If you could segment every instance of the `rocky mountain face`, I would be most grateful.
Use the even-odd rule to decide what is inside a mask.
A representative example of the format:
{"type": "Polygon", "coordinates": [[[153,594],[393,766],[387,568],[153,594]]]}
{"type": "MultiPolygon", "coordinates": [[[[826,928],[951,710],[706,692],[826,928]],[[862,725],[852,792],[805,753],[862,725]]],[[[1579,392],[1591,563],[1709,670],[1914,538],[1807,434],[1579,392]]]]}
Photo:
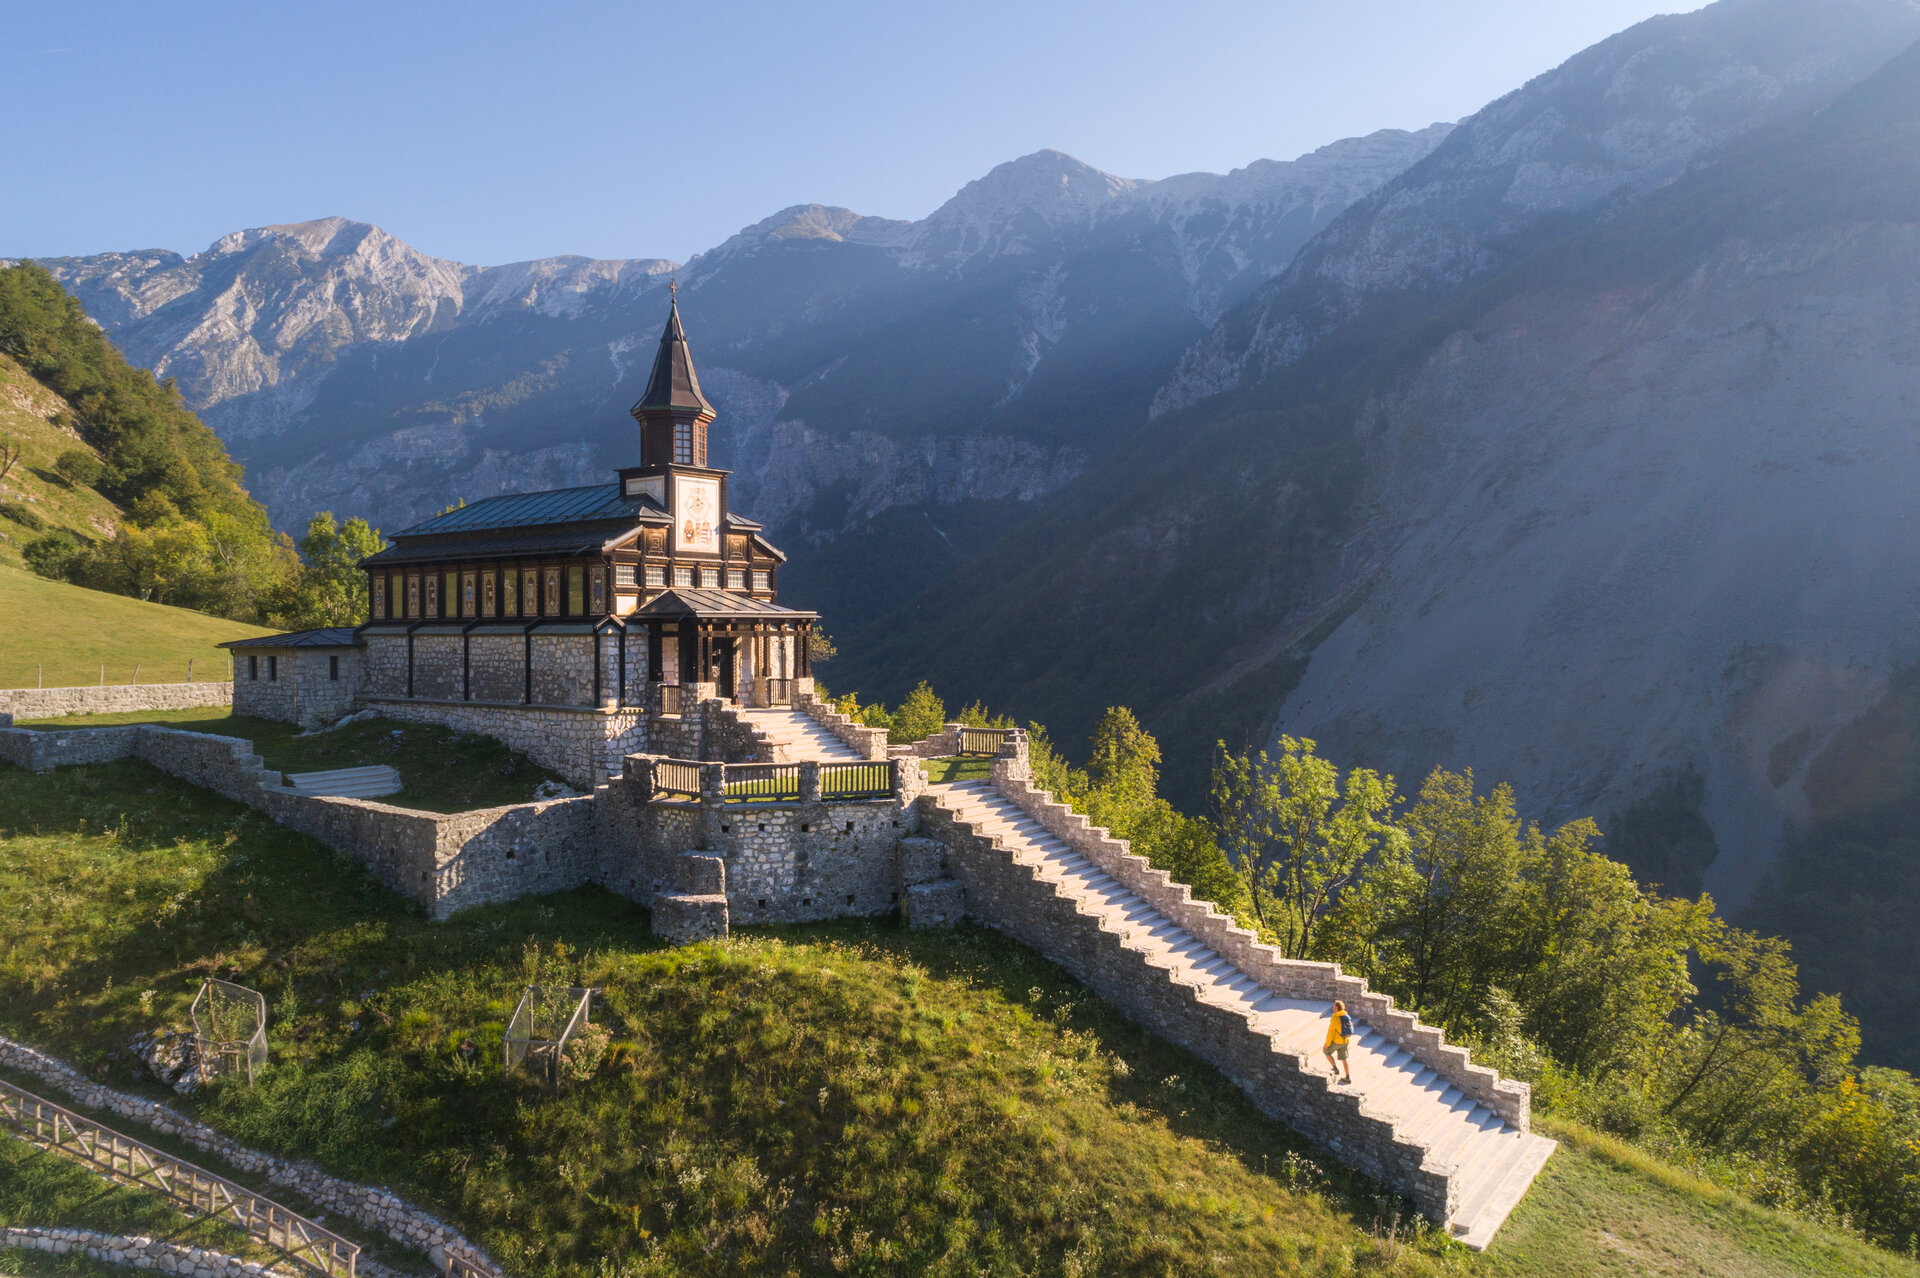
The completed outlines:
{"type": "MultiPolygon", "coordinates": [[[[144,251],[47,262],[134,358],[170,377],[248,466],[249,481],[283,527],[296,528],[316,508],[365,514],[389,529],[406,525],[448,503],[510,489],[596,481],[636,446],[624,408],[637,394],[674,270],[706,382],[722,411],[716,443],[740,472],[736,493],[748,512],[819,550],[889,514],[911,526],[1000,526],[982,512],[1054,492],[1139,419],[1175,357],[1229,304],[1281,270],[1301,244],[1357,198],[1429,152],[1448,132],[1440,126],[1342,141],[1295,161],[1147,183],[1108,175],[1054,151],[1000,165],[921,222],[898,222],[815,205],[786,209],[687,264],[559,258],[485,269],[426,256],[375,227],[338,218],[234,233],[194,256],[144,251]]],[[[843,569],[818,554],[799,571],[830,592],[843,569]]]]}
{"type": "Polygon", "coordinates": [[[1920,295],[1911,291],[1916,149],[1901,95],[1920,21],[1913,4],[1724,2],[1623,32],[1462,123],[1434,153],[1334,220],[1279,277],[1227,312],[1161,391],[1159,416],[1062,493],[1009,543],[881,625],[861,684],[892,688],[921,671],[1042,719],[1071,740],[1109,703],[1134,705],[1167,746],[1169,781],[1188,805],[1202,802],[1209,745],[1258,743],[1277,730],[1314,736],[1337,759],[1383,765],[1411,783],[1439,764],[1514,783],[1528,811],[1551,822],[1589,813],[1612,823],[1651,795],[1695,787],[1711,845],[1688,872],[1731,905],[1745,899],[1804,813],[1803,770],[1834,731],[1883,697],[1891,674],[1920,658],[1920,596],[1906,587],[1920,545],[1900,498],[1916,489],[1912,408],[1920,387],[1920,295]],[[1212,352],[1227,352],[1215,383],[1198,376],[1212,352]]]}
{"type": "Polygon", "coordinates": [[[1830,100],[1920,35],[1915,6],[1902,0],[1725,0],[1694,13],[1654,18],[1603,41],[1471,116],[1425,161],[1385,183],[1331,225],[1277,278],[1189,350],[1154,402],[1156,414],[1187,406],[1301,359],[1318,341],[1372,308],[1415,305],[1513,264],[1528,253],[1537,240],[1633,204],[1756,127],[1805,113],[1830,100]]]}

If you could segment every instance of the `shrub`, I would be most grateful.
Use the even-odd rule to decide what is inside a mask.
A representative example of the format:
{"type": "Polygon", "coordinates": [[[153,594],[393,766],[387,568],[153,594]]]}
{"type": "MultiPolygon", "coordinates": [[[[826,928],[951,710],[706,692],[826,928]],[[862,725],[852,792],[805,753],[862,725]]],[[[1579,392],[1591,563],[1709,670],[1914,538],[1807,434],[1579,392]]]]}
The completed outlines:
{"type": "Polygon", "coordinates": [[[923,680],[906,698],[890,724],[890,741],[896,744],[917,742],[940,732],[946,721],[944,702],[932,690],[929,683],[923,680]]]}
{"type": "Polygon", "coordinates": [[[45,521],[35,512],[23,502],[9,500],[0,502],[0,518],[5,518],[32,531],[42,531],[45,527],[45,521]]]}
{"type": "Polygon", "coordinates": [[[38,575],[57,580],[68,580],[74,563],[83,550],[82,544],[73,534],[64,530],[58,530],[28,543],[22,550],[27,565],[38,575]]]}
{"type": "Polygon", "coordinates": [[[103,472],[103,466],[98,458],[86,450],[76,448],[63,451],[53,464],[53,470],[70,487],[90,486],[98,482],[103,472]]]}

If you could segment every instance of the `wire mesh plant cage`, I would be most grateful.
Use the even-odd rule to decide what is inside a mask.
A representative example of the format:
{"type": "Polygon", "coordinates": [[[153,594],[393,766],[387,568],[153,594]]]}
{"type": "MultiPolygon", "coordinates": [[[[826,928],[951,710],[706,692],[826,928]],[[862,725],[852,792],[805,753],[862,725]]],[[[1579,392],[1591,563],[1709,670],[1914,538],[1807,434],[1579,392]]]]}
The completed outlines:
{"type": "Polygon", "coordinates": [[[256,1073],[267,1064],[266,1003],[262,993],[219,979],[206,977],[191,1006],[190,1015],[195,1037],[196,1066],[203,1082],[225,1073],[243,1073],[251,1087],[256,1073]]]}
{"type": "Polygon", "coordinates": [[[547,1087],[557,1087],[565,1077],[565,1061],[568,1044],[590,1023],[591,987],[571,987],[528,985],[510,1020],[504,1040],[504,1063],[507,1074],[524,1066],[547,1087]]]}

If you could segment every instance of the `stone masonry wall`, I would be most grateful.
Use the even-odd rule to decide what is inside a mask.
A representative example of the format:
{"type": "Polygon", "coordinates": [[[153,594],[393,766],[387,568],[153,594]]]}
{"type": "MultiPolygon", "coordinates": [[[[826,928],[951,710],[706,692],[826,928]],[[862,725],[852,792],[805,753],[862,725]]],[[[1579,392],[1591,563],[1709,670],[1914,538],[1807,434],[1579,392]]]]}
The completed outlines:
{"type": "MultiPolygon", "coordinates": [[[[726,802],[716,783],[700,801],[649,801],[651,758],[635,756],[628,759],[626,773],[596,793],[599,853],[598,880],[613,891],[647,905],[657,893],[674,891],[674,859],[683,852],[700,851],[723,859],[730,920],[735,924],[788,923],[889,913],[898,903],[897,844],[920,828],[916,798],[925,782],[915,764],[897,765],[894,796],[880,800],[761,803],[726,802]]],[[[818,775],[806,789],[818,794],[818,775]]],[[[710,777],[724,774],[709,764],[710,777]]]]}
{"type": "Polygon", "coordinates": [[[469,637],[471,672],[471,699],[493,702],[519,702],[525,695],[525,637],[516,630],[484,633],[477,631],[469,637]]]}
{"type": "Polygon", "coordinates": [[[215,681],[45,688],[41,689],[0,689],[0,710],[20,719],[60,717],[70,715],[135,712],[233,704],[233,686],[223,678],[215,681]]]}
{"type": "Polygon", "coordinates": [[[270,649],[255,648],[234,653],[234,673],[231,701],[236,714],[288,722],[297,722],[295,663],[298,651],[290,648],[270,649]]]}
{"type": "Polygon", "coordinates": [[[365,660],[364,649],[355,647],[328,649],[301,649],[297,656],[296,721],[310,728],[330,723],[354,710],[362,682],[365,660]]]}
{"type": "Polygon", "coordinates": [[[361,703],[395,720],[443,725],[453,730],[491,736],[565,778],[574,786],[590,787],[616,770],[623,755],[646,747],[647,717],[638,707],[606,710],[491,704],[453,700],[435,701],[364,697],[361,703]]]}
{"type": "Polygon", "coordinates": [[[219,1158],[248,1175],[259,1176],[410,1247],[426,1252],[438,1268],[451,1253],[488,1275],[504,1278],[503,1272],[487,1254],[446,1223],[412,1205],[391,1190],[332,1177],[310,1162],[282,1159],[249,1148],[163,1104],[118,1092],[90,1081],[71,1066],[28,1045],[0,1036],[0,1062],[62,1090],[81,1107],[130,1119],[219,1158]]]}
{"type": "Polygon", "coordinates": [[[402,634],[365,633],[361,636],[365,644],[366,660],[362,691],[364,695],[402,697],[406,696],[407,638],[402,634]]]}
{"type": "Polygon", "coordinates": [[[86,1230],[9,1227],[0,1228],[0,1247],[35,1250],[54,1255],[80,1255],[108,1264],[146,1269],[193,1278],[265,1278],[276,1270],[213,1250],[139,1236],[110,1235],[86,1230]]]}
{"type": "Polygon", "coordinates": [[[412,696],[420,698],[461,700],[463,691],[463,639],[457,634],[422,632],[414,634],[412,696]]]}

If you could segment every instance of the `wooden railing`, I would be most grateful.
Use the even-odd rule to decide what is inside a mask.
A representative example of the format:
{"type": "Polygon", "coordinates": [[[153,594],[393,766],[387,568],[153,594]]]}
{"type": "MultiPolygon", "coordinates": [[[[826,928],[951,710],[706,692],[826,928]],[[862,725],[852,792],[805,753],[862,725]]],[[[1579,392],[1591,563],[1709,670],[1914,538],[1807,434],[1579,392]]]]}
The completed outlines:
{"type": "Polygon", "coordinates": [[[820,767],[822,798],[827,801],[884,798],[893,795],[893,762],[861,762],[857,763],[823,763],[820,767]]]}
{"type": "Polygon", "coordinates": [[[726,801],[731,802],[758,802],[797,801],[801,798],[800,764],[748,763],[726,765],[726,801]]]}
{"type": "Polygon", "coordinates": [[[1009,729],[964,727],[961,731],[958,753],[962,755],[978,755],[997,756],[1003,748],[1009,729]]]}
{"type": "Polygon", "coordinates": [[[153,1190],[188,1209],[236,1226],[305,1269],[330,1278],[354,1278],[358,1245],[250,1190],[0,1080],[0,1123],[36,1146],[73,1158],[112,1180],[153,1190]]]}
{"type": "Polygon", "coordinates": [[[699,763],[664,759],[653,762],[653,797],[699,799],[701,795],[701,773],[699,763]]]}

